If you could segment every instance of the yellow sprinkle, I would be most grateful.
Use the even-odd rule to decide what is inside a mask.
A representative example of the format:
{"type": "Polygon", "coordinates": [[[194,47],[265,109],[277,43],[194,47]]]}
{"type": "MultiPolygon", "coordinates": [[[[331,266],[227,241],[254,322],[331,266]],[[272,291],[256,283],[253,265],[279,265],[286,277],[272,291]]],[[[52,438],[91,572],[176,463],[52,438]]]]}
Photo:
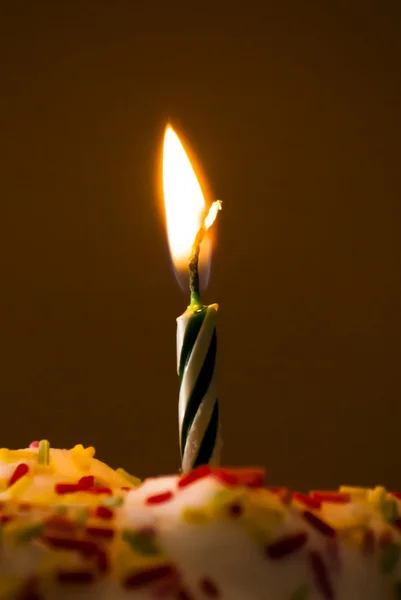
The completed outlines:
{"type": "Polygon", "coordinates": [[[356,499],[355,500],[359,499],[363,500],[363,499],[367,498],[369,491],[367,488],[358,487],[346,486],[340,486],[339,491],[342,493],[347,493],[351,495],[352,499],[356,499]]]}
{"type": "Polygon", "coordinates": [[[24,494],[26,490],[30,487],[33,482],[33,476],[28,473],[22,477],[11,486],[7,490],[10,497],[12,498],[16,498],[24,494]]]}
{"type": "Polygon", "coordinates": [[[72,459],[76,466],[80,469],[86,471],[90,469],[91,464],[91,460],[95,453],[95,449],[92,447],[85,448],[80,444],[71,449],[71,453],[72,459]]]}
{"type": "Polygon", "coordinates": [[[137,487],[141,484],[141,480],[138,478],[132,475],[126,471],[122,468],[117,468],[116,471],[119,474],[128,482],[132,485],[136,487],[137,487]]]}
{"type": "Polygon", "coordinates": [[[186,523],[190,524],[201,525],[210,522],[211,518],[210,514],[204,509],[194,508],[186,508],[181,512],[182,520],[186,523]]]}
{"type": "Polygon", "coordinates": [[[55,472],[54,466],[50,465],[40,464],[34,464],[33,469],[34,473],[38,475],[53,475],[55,472]]]}
{"type": "Polygon", "coordinates": [[[19,450],[11,450],[3,448],[0,451],[0,460],[11,463],[11,462],[15,462],[23,460],[33,460],[37,458],[37,453],[31,451],[19,450]]]}
{"type": "Polygon", "coordinates": [[[381,506],[383,502],[386,498],[387,493],[385,488],[382,486],[378,486],[372,490],[369,490],[368,495],[368,501],[370,501],[374,506],[379,507],[381,506]]]}
{"type": "Polygon", "coordinates": [[[4,491],[7,488],[8,484],[8,480],[5,478],[0,478],[0,491],[4,491]]]}

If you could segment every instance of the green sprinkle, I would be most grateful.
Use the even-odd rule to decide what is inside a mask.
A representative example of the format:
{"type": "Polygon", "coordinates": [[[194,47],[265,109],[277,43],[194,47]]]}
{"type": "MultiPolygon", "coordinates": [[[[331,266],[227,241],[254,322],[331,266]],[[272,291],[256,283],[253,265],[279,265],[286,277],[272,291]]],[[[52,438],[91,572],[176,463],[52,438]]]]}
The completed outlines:
{"type": "Polygon", "coordinates": [[[294,590],[290,596],[290,600],[306,600],[307,597],[309,592],[308,586],[307,584],[303,584],[294,590]]]}
{"type": "Polygon", "coordinates": [[[76,521],[77,525],[82,526],[86,524],[88,518],[89,512],[90,511],[86,508],[81,508],[76,514],[76,521]]]}
{"type": "Polygon", "coordinates": [[[398,510],[396,501],[392,499],[387,499],[382,502],[381,507],[383,515],[384,520],[390,524],[394,524],[398,516],[398,510]]]}
{"type": "Polygon", "coordinates": [[[394,543],[389,543],[384,549],[382,555],[380,559],[380,569],[382,573],[387,574],[391,573],[397,565],[401,552],[401,548],[398,544],[394,543]]]}
{"type": "Polygon", "coordinates": [[[63,504],[59,504],[61,505],[55,505],[54,507],[54,511],[61,515],[64,515],[68,513],[68,506],[63,504]]]}
{"type": "Polygon", "coordinates": [[[394,586],[394,592],[397,600],[401,600],[401,581],[397,581],[394,586]]]}
{"type": "Polygon", "coordinates": [[[137,487],[141,484],[141,480],[138,478],[130,474],[122,468],[117,468],[116,471],[118,473],[124,478],[131,484],[136,487],[137,487]]]}
{"type": "Polygon", "coordinates": [[[20,528],[15,531],[15,538],[18,543],[27,543],[32,539],[37,537],[41,535],[44,529],[44,523],[35,523],[37,524],[28,525],[25,527],[20,528]]]}
{"type": "Polygon", "coordinates": [[[161,549],[159,545],[154,538],[153,533],[141,532],[137,532],[130,530],[124,530],[122,536],[125,541],[129,544],[134,551],[142,555],[153,556],[162,554],[161,549]]]}
{"type": "Polygon", "coordinates": [[[116,508],[120,506],[124,503],[124,499],[120,496],[112,496],[104,499],[101,503],[104,506],[110,508],[116,508]]]}
{"type": "Polygon", "coordinates": [[[40,464],[47,465],[49,464],[49,460],[50,452],[49,454],[50,445],[48,440],[42,440],[39,442],[38,453],[38,463],[40,464]]]}

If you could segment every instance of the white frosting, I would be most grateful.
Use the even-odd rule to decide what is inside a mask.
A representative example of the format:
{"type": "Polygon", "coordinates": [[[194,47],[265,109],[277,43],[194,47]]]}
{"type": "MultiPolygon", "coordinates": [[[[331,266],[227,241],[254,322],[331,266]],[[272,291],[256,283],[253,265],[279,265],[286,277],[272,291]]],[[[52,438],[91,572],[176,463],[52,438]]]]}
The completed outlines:
{"type": "MultiPolygon", "coordinates": [[[[124,477],[94,458],[90,458],[90,466],[83,472],[72,459],[72,451],[51,449],[49,457],[55,473],[48,475],[34,475],[31,485],[16,499],[8,488],[0,494],[1,515],[13,518],[4,524],[0,557],[0,600],[18,598],[31,579],[36,578],[39,598],[57,600],[69,598],[110,600],[163,598],[201,600],[214,597],[224,600],[315,600],[334,598],[341,600],[396,600],[396,585],[401,579],[401,538],[398,527],[385,521],[385,502],[400,510],[399,501],[382,489],[366,490],[345,503],[322,502],[321,508],[308,507],[298,499],[283,503],[277,493],[241,485],[227,485],[217,473],[212,473],[184,487],[180,487],[180,477],[174,476],[147,479],[138,487],[125,491],[120,488],[130,485],[124,477]],[[57,549],[49,542],[52,538],[93,541],[105,552],[109,565],[103,573],[93,555],[87,556],[76,550],[57,549]],[[66,496],[55,494],[54,485],[60,483],[76,483],[83,476],[94,475],[101,484],[111,488],[113,496],[80,492],[66,496]],[[176,578],[151,582],[129,589],[123,584],[127,577],[145,569],[169,564],[176,568],[176,578]],[[134,550],[122,533],[137,534],[144,528],[152,529],[161,554],[149,556],[134,550]],[[267,550],[281,540],[301,534],[307,535],[305,545],[276,559],[267,550]],[[30,524],[46,522],[52,516],[59,520],[61,513],[61,522],[32,537],[30,541],[19,541],[20,532],[30,524]],[[93,574],[93,583],[58,582],[59,570],[75,573],[82,569],[93,574]],[[310,552],[315,552],[324,564],[329,590],[317,582],[310,558],[310,552]],[[113,509],[114,515],[109,521],[95,516],[96,508],[121,496],[124,504],[113,509]],[[114,530],[113,540],[105,539],[90,534],[90,527],[114,530]],[[374,547],[366,554],[362,541],[365,530],[374,538],[374,547]],[[305,511],[323,521],[323,530],[305,517],[305,511]],[[86,522],[79,521],[79,511],[84,506],[91,512],[86,522]],[[76,528],[69,532],[62,529],[63,519],[76,528]],[[58,506],[68,504],[68,515],[63,517],[58,506]],[[324,530],[324,523],[334,528],[333,536],[324,530]],[[243,511],[236,516],[233,506],[243,511]]],[[[8,481],[19,463],[25,463],[32,471],[37,463],[37,449],[26,449],[34,454],[33,458],[14,461],[0,460],[0,478],[8,481]]]]}

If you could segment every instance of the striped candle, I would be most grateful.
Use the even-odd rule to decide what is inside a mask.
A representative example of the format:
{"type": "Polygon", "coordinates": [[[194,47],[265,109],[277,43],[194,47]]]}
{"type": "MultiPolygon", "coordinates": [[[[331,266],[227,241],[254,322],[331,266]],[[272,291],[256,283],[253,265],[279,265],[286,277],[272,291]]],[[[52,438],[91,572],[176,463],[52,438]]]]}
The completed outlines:
{"type": "MultiPolygon", "coordinates": [[[[202,464],[217,464],[219,457],[219,410],[217,398],[216,365],[216,331],[217,303],[206,307],[200,301],[199,260],[202,244],[221,207],[221,201],[215,200],[207,210],[201,187],[187,155],[177,135],[171,127],[167,126],[164,139],[163,156],[163,186],[167,228],[171,255],[175,267],[178,272],[188,268],[189,276],[190,306],[177,320],[177,358],[180,387],[179,400],[179,437],[183,472],[187,472],[202,464]]],[[[205,244],[206,254],[210,259],[210,244],[205,244]]]]}
{"type": "Polygon", "coordinates": [[[209,306],[191,306],[177,320],[177,364],[180,386],[179,409],[180,445],[183,472],[187,472],[202,464],[218,465],[221,444],[219,433],[219,408],[217,394],[216,359],[216,321],[218,305],[213,304],[209,306]]]}

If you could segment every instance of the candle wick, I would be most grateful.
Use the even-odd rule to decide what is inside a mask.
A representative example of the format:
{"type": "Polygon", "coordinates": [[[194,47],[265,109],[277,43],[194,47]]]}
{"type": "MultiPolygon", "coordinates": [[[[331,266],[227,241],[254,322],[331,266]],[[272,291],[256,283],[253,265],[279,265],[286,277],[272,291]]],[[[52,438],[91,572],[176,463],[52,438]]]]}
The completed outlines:
{"type": "Polygon", "coordinates": [[[199,278],[199,258],[201,243],[203,241],[206,231],[206,230],[203,224],[198,231],[193,244],[189,261],[189,283],[190,293],[191,307],[201,306],[199,278]]]}
{"type": "Polygon", "coordinates": [[[190,299],[190,305],[192,308],[201,307],[199,277],[199,259],[201,244],[209,227],[213,224],[218,212],[222,208],[220,200],[216,200],[211,206],[209,211],[205,210],[202,220],[202,224],[196,235],[192,248],[189,260],[189,277],[190,299]]]}

